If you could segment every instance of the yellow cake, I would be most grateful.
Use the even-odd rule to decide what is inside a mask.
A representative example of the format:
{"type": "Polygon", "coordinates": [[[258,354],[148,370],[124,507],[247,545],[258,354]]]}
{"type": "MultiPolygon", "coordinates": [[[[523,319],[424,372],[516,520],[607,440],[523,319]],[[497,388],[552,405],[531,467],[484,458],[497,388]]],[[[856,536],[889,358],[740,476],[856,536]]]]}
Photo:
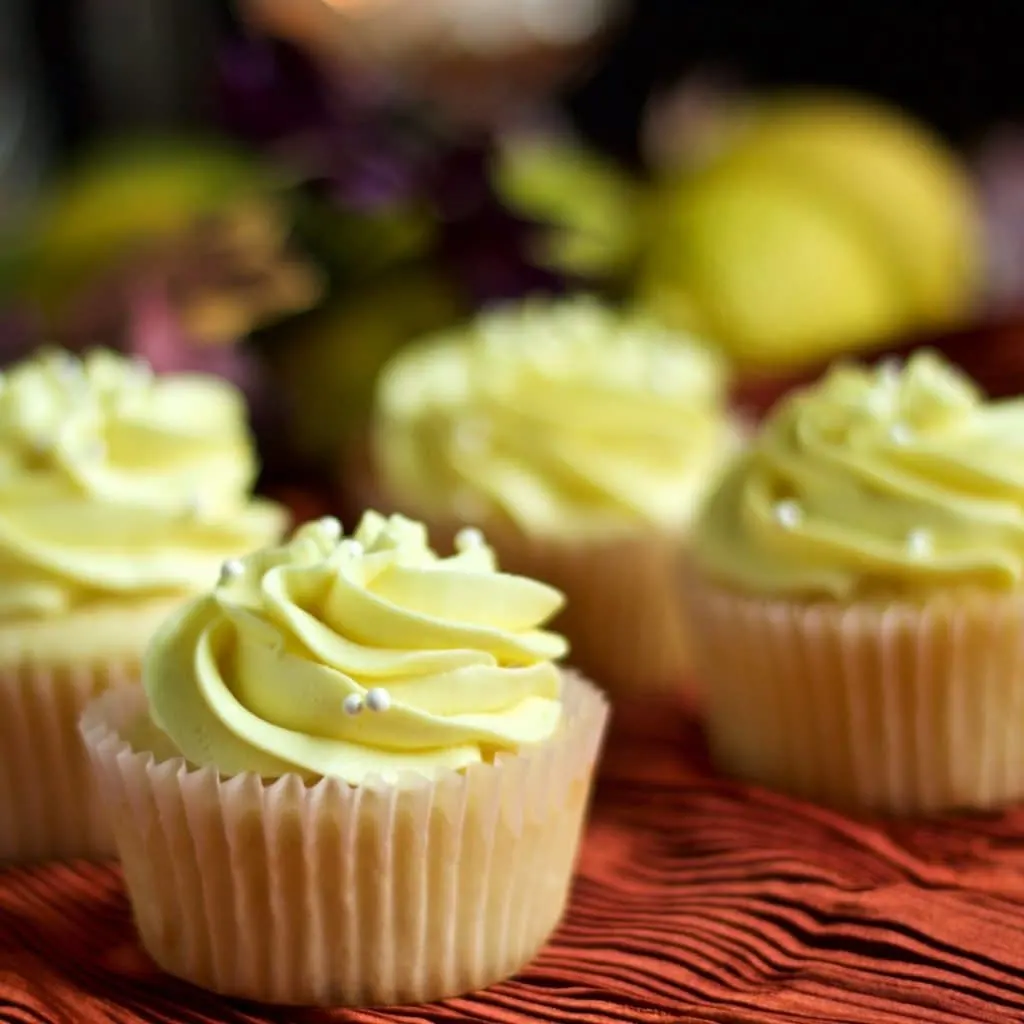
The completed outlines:
{"type": "Polygon", "coordinates": [[[93,801],[85,756],[75,727],[83,704],[93,694],[114,684],[137,682],[142,652],[155,629],[176,605],[214,580],[224,559],[275,539],[284,528],[282,509],[250,497],[256,467],[241,396],[229,385],[211,378],[178,376],[155,378],[146,366],[100,350],[82,360],[62,352],[44,352],[0,376],[0,861],[110,855],[113,842],[100,807],[93,801]]]}
{"type": "Polygon", "coordinates": [[[993,806],[1024,796],[1024,401],[987,402],[968,379],[930,353],[921,353],[904,365],[841,366],[816,385],[783,401],[713,494],[697,526],[688,588],[697,667],[708,697],[708,726],[714,757],[725,770],[751,780],[845,807],[907,813],[993,806]]]}
{"type": "Polygon", "coordinates": [[[156,637],[144,665],[144,689],[111,691],[85,712],[82,727],[103,795],[111,806],[125,878],[142,941],[157,963],[183,979],[228,995],[280,1003],[368,1005],[432,1000],[484,986],[515,973],[543,946],[563,911],[607,709],[598,689],[555,665],[567,643],[543,628],[563,599],[548,585],[499,572],[491,549],[477,532],[460,534],[455,556],[439,558],[420,523],[367,513],[351,538],[331,518],[305,525],[288,543],[225,564],[221,584],[174,615],[156,637]]]}

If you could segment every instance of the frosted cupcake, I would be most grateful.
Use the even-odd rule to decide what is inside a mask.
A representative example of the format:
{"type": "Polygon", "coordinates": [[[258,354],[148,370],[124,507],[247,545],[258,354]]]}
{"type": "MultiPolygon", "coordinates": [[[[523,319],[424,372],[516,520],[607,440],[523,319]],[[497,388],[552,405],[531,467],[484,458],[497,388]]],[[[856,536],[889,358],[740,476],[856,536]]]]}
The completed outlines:
{"type": "Polygon", "coordinates": [[[816,386],[784,401],[708,502],[695,534],[692,621],[697,669],[708,694],[708,726],[715,757],[723,768],[740,776],[840,806],[909,813],[995,805],[1024,796],[1024,401],[986,403],[971,382],[927,352],[900,366],[838,368],[816,386]]]}
{"type": "Polygon", "coordinates": [[[591,300],[528,304],[485,315],[466,329],[427,340],[401,353],[385,370],[379,387],[373,441],[376,499],[428,521],[440,537],[467,523],[483,527],[509,569],[552,582],[568,595],[568,608],[558,624],[572,642],[572,661],[610,690],[620,695],[684,685],[689,664],[676,578],[676,559],[706,491],[737,446],[737,430],[725,411],[723,368],[704,347],[643,321],[624,319],[591,300]]]}
{"type": "Polygon", "coordinates": [[[221,585],[174,615],[157,637],[145,662],[144,688],[111,692],[86,711],[82,726],[104,796],[112,809],[125,877],[143,944],[164,969],[214,991],[261,1001],[332,1005],[427,1001],[485,986],[518,971],[544,943],[562,915],[606,714],[600,691],[555,665],[567,644],[542,627],[563,601],[549,586],[498,572],[492,552],[478,533],[461,534],[454,557],[438,558],[419,523],[367,513],[353,538],[342,538],[337,519],[306,524],[289,543],[225,565],[221,585]]]}
{"type": "Polygon", "coordinates": [[[249,498],[255,467],[240,395],[220,381],[191,377],[153,378],[145,367],[104,351],[81,359],[50,351],[0,375],[0,861],[110,854],[113,842],[91,790],[87,760],[75,727],[86,699],[112,685],[137,680],[142,651],[157,626],[181,600],[214,580],[224,559],[276,538],[284,527],[281,509],[249,498]]]}

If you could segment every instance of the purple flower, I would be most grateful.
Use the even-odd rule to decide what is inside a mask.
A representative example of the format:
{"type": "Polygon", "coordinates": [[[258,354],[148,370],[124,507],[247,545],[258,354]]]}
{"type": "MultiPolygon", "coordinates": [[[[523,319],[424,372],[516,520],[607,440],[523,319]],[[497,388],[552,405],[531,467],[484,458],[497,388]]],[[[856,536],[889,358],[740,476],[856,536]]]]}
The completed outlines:
{"type": "Polygon", "coordinates": [[[307,182],[320,187],[334,200],[350,210],[372,212],[404,202],[416,193],[423,162],[431,147],[422,128],[393,107],[388,95],[344,79],[328,84],[305,57],[285,44],[256,41],[236,41],[227,49],[221,63],[220,102],[223,126],[240,139],[270,152],[307,182]]]}
{"type": "Polygon", "coordinates": [[[556,294],[565,290],[568,282],[562,277],[531,262],[529,254],[538,235],[538,225],[508,209],[500,200],[492,185],[489,169],[493,151],[485,139],[450,152],[436,164],[429,185],[430,200],[441,220],[437,255],[453,272],[475,306],[514,299],[537,293],[556,294]]]}
{"type": "Polygon", "coordinates": [[[486,136],[453,140],[424,118],[395,103],[395,97],[354,79],[325,83],[304,56],[282,44],[236,43],[227,51],[221,72],[225,124],[244,140],[266,149],[310,187],[344,212],[367,215],[417,208],[430,210],[437,218],[436,247],[430,255],[453,274],[474,304],[564,289],[565,280],[534,265],[529,258],[536,226],[505,208],[490,183],[492,140],[486,136]]]}
{"type": "Polygon", "coordinates": [[[273,146],[286,140],[322,131],[331,122],[331,98],[322,80],[315,70],[298,52],[283,45],[259,40],[233,41],[223,51],[219,68],[219,109],[221,123],[233,135],[256,146],[273,146]]]}

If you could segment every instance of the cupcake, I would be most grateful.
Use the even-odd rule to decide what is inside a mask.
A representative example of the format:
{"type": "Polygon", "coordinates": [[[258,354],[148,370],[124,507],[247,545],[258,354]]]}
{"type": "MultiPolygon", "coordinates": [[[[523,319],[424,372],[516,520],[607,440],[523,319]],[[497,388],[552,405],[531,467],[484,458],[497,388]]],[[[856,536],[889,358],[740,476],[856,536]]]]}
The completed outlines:
{"type": "Polygon", "coordinates": [[[695,529],[688,594],[696,669],[707,695],[707,724],[714,758],[733,775],[844,808],[911,814],[998,805],[1024,796],[1024,401],[986,402],[972,382],[931,353],[921,352],[904,365],[840,366],[819,383],[784,400],[711,496],[695,529]]]}
{"type": "Polygon", "coordinates": [[[571,639],[573,663],[617,696],[682,687],[689,667],[675,564],[705,493],[737,446],[738,431],[725,410],[723,367],[705,347],[642,320],[623,317],[589,299],[528,303],[484,315],[467,328],[428,339],[401,352],[385,370],[379,383],[372,440],[371,499],[430,522],[438,537],[451,537],[461,524],[484,528],[510,570],[548,581],[568,594],[567,608],[557,625],[571,639]]]}
{"type": "Polygon", "coordinates": [[[142,944],[165,970],[216,992],[253,1000],[296,1004],[369,1005],[432,1000],[479,988],[515,973],[542,947],[562,915],[608,705],[598,689],[554,664],[567,648],[563,638],[542,628],[563,601],[550,586],[498,571],[493,553],[476,530],[459,534],[456,555],[440,559],[430,547],[422,524],[368,512],[351,539],[332,518],[303,525],[288,543],[226,563],[217,588],[176,612],[156,636],[144,664],[144,687],[109,691],[86,710],[81,726],[103,797],[111,809],[125,878],[142,944]]]}
{"type": "Polygon", "coordinates": [[[76,729],[82,706],[95,692],[137,679],[142,652],[156,627],[182,599],[206,588],[225,558],[278,538],[284,526],[282,510],[249,497],[255,466],[240,396],[224,382],[196,377],[153,378],[145,366],[99,350],[82,360],[57,352],[45,352],[0,375],[0,862],[111,854],[113,841],[92,793],[87,760],[76,729]]]}

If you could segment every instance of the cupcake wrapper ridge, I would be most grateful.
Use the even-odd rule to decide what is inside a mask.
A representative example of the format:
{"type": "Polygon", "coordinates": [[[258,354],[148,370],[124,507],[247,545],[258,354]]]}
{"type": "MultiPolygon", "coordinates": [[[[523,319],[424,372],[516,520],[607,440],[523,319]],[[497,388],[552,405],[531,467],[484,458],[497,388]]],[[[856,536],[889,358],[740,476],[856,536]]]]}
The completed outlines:
{"type": "Polygon", "coordinates": [[[98,665],[52,666],[25,664],[0,669],[0,828],[0,864],[56,859],[103,859],[114,855],[114,842],[103,807],[97,797],[87,755],[78,732],[78,721],[86,703],[103,690],[137,682],[139,671],[135,664],[114,663],[98,665]]]}
{"type": "Polygon", "coordinates": [[[534,749],[430,780],[410,774],[393,785],[376,778],[354,787],[332,778],[307,785],[296,773],[271,782],[251,773],[222,779],[213,768],[193,769],[180,758],[157,763],[152,754],[134,751],[123,736],[145,712],[144,695],[125,691],[105,695],[87,709],[80,724],[102,793],[109,806],[138,930],[148,952],[166,971],[219,993],[265,1002],[316,1005],[374,1005],[429,1001],[480,988],[514,974],[537,953],[558,923],[564,908],[608,709],[602,694],[581,678],[565,674],[565,722],[556,737],[534,749]]]}
{"type": "Polygon", "coordinates": [[[717,764],[733,775],[844,808],[911,814],[996,806],[1024,797],[1024,601],[1018,596],[944,594],[922,604],[862,605],[809,604],[737,595],[700,580],[689,588],[695,663],[705,697],[710,742],[717,764]]]}

